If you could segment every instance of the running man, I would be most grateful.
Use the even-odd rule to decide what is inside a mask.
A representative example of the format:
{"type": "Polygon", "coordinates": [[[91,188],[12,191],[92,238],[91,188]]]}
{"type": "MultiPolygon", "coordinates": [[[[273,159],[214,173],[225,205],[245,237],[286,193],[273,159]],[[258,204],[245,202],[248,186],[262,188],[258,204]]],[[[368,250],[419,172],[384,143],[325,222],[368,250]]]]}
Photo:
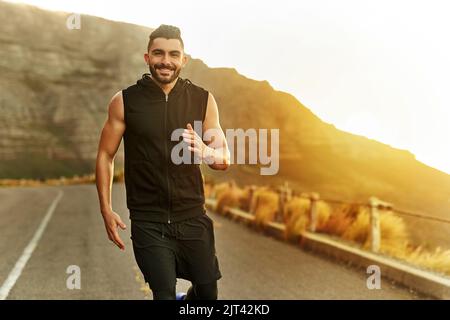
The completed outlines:
{"type": "Polygon", "coordinates": [[[162,25],[151,33],[144,58],[151,72],[145,74],[135,84],[114,94],[108,107],[108,116],[101,133],[96,164],[96,182],[101,211],[109,239],[122,250],[126,248],[119,235],[119,228],[125,229],[126,225],[112,208],[111,195],[114,159],[122,138],[124,142],[126,199],[131,221],[131,236],[135,259],[153,293],[154,299],[176,299],[176,280],[181,278],[191,281],[192,285],[184,298],[188,300],[214,300],[218,298],[217,281],[222,277],[216,255],[213,222],[206,213],[203,180],[200,169],[199,160],[216,170],[226,170],[230,163],[230,155],[227,143],[219,122],[218,108],[213,94],[178,75],[187,62],[180,30],[175,26],[162,25]],[[186,148],[181,149],[190,159],[180,164],[179,147],[184,144],[186,148]],[[210,129],[214,131],[213,139],[206,141],[201,133],[210,129]],[[177,130],[182,132],[177,139],[173,139],[172,134],[177,130]],[[194,123],[201,123],[200,135],[194,123]]]}

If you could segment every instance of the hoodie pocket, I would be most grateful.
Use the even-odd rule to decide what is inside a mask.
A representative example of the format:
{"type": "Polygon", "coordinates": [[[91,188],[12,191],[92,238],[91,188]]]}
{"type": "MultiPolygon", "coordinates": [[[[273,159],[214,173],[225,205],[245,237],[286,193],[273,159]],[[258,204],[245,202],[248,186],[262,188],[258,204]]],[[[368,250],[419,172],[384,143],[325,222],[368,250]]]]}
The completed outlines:
{"type": "Polygon", "coordinates": [[[149,161],[136,161],[132,162],[130,172],[131,181],[130,185],[132,190],[131,200],[136,202],[140,205],[158,205],[160,197],[159,196],[160,189],[158,186],[154,169],[149,161]]]}
{"type": "Polygon", "coordinates": [[[173,200],[174,204],[197,203],[203,199],[203,190],[199,176],[200,173],[199,170],[194,170],[186,172],[174,174],[173,176],[175,188],[173,194],[173,200]]]}

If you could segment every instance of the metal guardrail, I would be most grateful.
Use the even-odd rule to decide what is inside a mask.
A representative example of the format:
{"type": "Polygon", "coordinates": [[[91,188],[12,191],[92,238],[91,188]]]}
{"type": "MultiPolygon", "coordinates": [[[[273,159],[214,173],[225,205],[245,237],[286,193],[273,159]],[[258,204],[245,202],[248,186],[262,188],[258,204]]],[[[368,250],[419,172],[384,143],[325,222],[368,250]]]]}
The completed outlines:
{"type": "MultiPolygon", "coordinates": [[[[392,210],[392,211],[396,213],[401,215],[414,217],[439,222],[450,224],[450,219],[441,218],[439,217],[435,217],[431,215],[427,215],[418,213],[410,212],[406,210],[399,209],[394,206],[393,205],[392,210]]],[[[330,203],[347,205],[352,205],[365,206],[369,207],[370,206],[368,203],[358,202],[348,202],[339,200],[331,199],[322,199],[322,201],[330,203]]]]}
{"type": "MultiPolygon", "coordinates": [[[[370,197],[367,202],[350,202],[333,199],[321,199],[319,194],[315,192],[297,194],[296,196],[299,197],[309,199],[311,202],[309,210],[309,218],[310,216],[308,231],[312,232],[316,231],[318,215],[317,210],[317,205],[318,201],[322,201],[326,203],[346,205],[354,205],[364,207],[368,207],[370,211],[370,227],[371,251],[377,253],[380,249],[381,234],[380,225],[380,213],[389,210],[396,214],[412,217],[419,218],[442,223],[450,224],[450,219],[441,218],[428,215],[411,212],[395,208],[393,204],[381,200],[375,197],[370,197]]],[[[278,212],[283,213],[286,203],[292,199],[294,192],[289,186],[287,181],[276,189],[279,196],[278,212]]],[[[254,195],[257,187],[253,185],[250,188],[250,204],[249,213],[254,214],[258,204],[258,198],[255,199],[254,195]]]]}

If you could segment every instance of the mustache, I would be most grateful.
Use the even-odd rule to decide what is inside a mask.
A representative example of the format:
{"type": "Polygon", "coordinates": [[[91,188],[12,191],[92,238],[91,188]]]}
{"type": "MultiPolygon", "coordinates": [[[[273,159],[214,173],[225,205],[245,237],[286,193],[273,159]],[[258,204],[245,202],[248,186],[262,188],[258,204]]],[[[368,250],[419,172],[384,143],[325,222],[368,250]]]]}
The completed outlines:
{"type": "Polygon", "coordinates": [[[154,66],[156,70],[157,69],[162,69],[166,68],[167,69],[174,70],[176,69],[173,65],[160,63],[158,64],[157,64],[154,66]]]}

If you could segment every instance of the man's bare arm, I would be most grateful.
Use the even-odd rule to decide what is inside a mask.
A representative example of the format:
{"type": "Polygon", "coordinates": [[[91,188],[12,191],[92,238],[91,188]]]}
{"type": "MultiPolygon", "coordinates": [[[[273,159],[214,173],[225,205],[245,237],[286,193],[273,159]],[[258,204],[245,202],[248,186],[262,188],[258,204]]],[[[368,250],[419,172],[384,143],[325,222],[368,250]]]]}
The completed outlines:
{"type": "Polygon", "coordinates": [[[121,220],[119,215],[112,210],[111,195],[114,167],[114,159],[122,138],[125,127],[122,92],[120,91],[114,95],[108,107],[108,116],[101,133],[96,162],[96,183],[100,206],[100,210],[104,219],[105,225],[109,239],[115,243],[120,249],[124,250],[124,245],[118,234],[117,227],[126,228],[125,224],[121,220]]]}
{"type": "Polygon", "coordinates": [[[215,133],[213,137],[212,141],[207,142],[207,146],[203,149],[203,158],[205,162],[210,163],[209,167],[216,170],[225,170],[229,167],[230,163],[230,153],[228,148],[227,141],[220,124],[219,117],[218,107],[214,97],[211,93],[209,93],[206,114],[202,129],[204,133],[205,132],[210,129],[213,129],[215,133]]]}
{"type": "Polygon", "coordinates": [[[203,123],[203,134],[206,135],[205,142],[193,129],[192,125],[188,122],[187,126],[182,135],[184,140],[188,145],[188,149],[194,152],[195,156],[209,165],[212,169],[219,170],[226,170],[230,164],[230,154],[225,136],[219,122],[219,116],[217,104],[212,94],[209,92],[206,114],[203,123]]]}

